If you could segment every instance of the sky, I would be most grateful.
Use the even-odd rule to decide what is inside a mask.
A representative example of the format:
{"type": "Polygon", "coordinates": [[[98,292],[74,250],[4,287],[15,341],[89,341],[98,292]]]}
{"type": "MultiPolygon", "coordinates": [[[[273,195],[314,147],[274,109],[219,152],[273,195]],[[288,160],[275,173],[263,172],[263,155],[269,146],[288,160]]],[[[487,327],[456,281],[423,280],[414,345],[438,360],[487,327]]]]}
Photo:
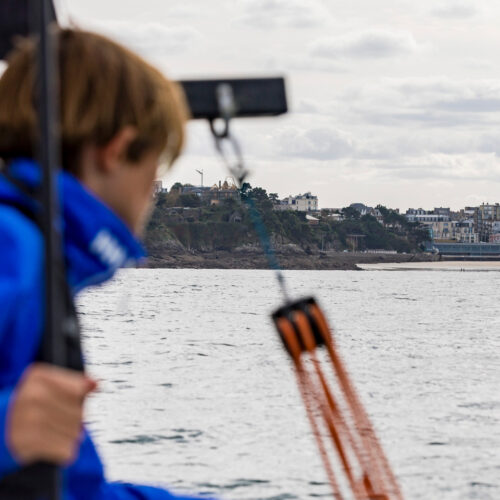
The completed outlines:
{"type": "MultiPolygon", "coordinates": [[[[500,3],[494,0],[252,0],[58,0],[59,11],[65,21],[109,35],[140,53],[172,78],[285,75],[291,113],[279,118],[238,120],[233,126],[252,174],[249,181],[283,197],[310,191],[318,196],[320,207],[342,207],[354,202],[398,208],[448,206],[454,209],[486,202],[500,202],[500,3]]],[[[167,188],[176,182],[200,184],[200,177],[196,170],[203,169],[205,186],[225,179],[228,174],[216,155],[206,122],[191,122],[188,126],[188,141],[185,154],[163,180],[167,188]]]]}

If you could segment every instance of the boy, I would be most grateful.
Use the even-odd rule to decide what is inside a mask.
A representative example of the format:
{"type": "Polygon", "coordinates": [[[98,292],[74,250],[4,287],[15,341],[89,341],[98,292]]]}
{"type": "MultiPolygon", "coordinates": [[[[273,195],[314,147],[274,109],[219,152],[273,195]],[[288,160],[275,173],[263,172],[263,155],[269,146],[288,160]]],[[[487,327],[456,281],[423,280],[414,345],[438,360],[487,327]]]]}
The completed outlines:
{"type": "MultiPolygon", "coordinates": [[[[61,135],[63,172],[58,180],[63,216],[65,261],[68,285],[73,294],[88,286],[110,279],[118,267],[144,256],[137,238],[146,222],[155,177],[160,160],[171,164],[181,151],[187,112],[182,96],[177,87],[139,57],[105,37],[83,31],[60,30],[59,40],[61,135]]],[[[35,108],[36,50],[33,42],[25,39],[10,55],[7,68],[0,80],[0,441],[0,480],[24,466],[41,461],[56,463],[64,467],[64,498],[79,500],[179,499],[160,489],[105,481],[101,463],[90,438],[82,426],[84,400],[97,386],[87,375],[35,362],[43,331],[43,239],[36,222],[37,206],[27,194],[39,186],[40,170],[34,161],[37,129],[35,108]]]]}

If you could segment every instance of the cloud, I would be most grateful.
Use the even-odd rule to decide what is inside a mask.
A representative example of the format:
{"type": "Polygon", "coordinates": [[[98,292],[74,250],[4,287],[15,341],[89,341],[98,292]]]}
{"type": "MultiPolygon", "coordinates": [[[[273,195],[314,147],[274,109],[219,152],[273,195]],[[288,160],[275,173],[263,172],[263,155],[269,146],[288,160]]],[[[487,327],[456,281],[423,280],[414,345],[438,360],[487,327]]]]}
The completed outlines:
{"type": "Polygon", "coordinates": [[[415,171],[422,167],[421,175],[431,172],[433,167],[449,170],[456,167],[461,173],[462,161],[474,169],[473,155],[486,154],[479,159],[495,157],[500,159],[500,137],[494,133],[500,124],[500,80],[455,80],[444,78],[405,78],[401,79],[378,79],[338,93],[334,99],[326,101],[313,97],[301,98],[297,102],[286,126],[277,131],[270,131],[267,150],[269,159],[291,158],[295,161],[315,160],[326,164],[330,160],[336,160],[336,168],[344,161],[349,161],[356,165],[390,165],[394,168],[401,166],[401,179],[408,166],[411,178],[419,176],[415,171]],[[453,162],[449,164],[444,161],[448,157],[453,158],[453,162]]]}
{"type": "Polygon", "coordinates": [[[309,50],[312,56],[331,59],[349,58],[370,59],[378,59],[408,55],[417,51],[419,47],[412,34],[408,32],[400,32],[375,29],[336,37],[330,37],[317,40],[311,43],[309,50]]]}
{"type": "Polygon", "coordinates": [[[474,71],[494,70],[496,68],[496,64],[491,60],[475,58],[471,58],[463,60],[464,67],[471,69],[474,71]]]}
{"type": "Polygon", "coordinates": [[[183,25],[179,26],[166,26],[157,22],[140,23],[129,21],[108,21],[106,22],[93,23],[94,28],[116,39],[125,45],[147,57],[149,56],[154,57],[160,55],[168,56],[187,51],[203,39],[199,31],[190,26],[183,25]]]}
{"type": "Polygon", "coordinates": [[[500,97],[495,98],[481,97],[465,98],[461,97],[457,98],[449,98],[435,104],[439,107],[438,108],[446,111],[462,113],[496,113],[500,111],[500,97]]]}
{"type": "Polygon", "coordinates": [[[200,9],[195,7],[194,5],[186,4],[178,4],[176,5],[172,5],[167,12],[168,12],[169,17],[176,18],[192,18],[197,17],[200,13],[200,9]]]}
{"type": "Polygon", "coordinates": [[[485,127],[500,124],[500,80],[454,80],[443,78],[417,78],[415,79],[384,79],[359,86],[337,100],[337,105],[350,120],[385,126],[418,125],[437,128],[456,128],[471,126],[485,127]]]}
{"type": "Polygon", "coordinates": [[[267,56],[264,61],[263,66],[267,71],[273,71],[277,73],[288,73],[297,71],[306,72],[336,73],[338,74],[347,72],[349,68],[345,61],[339,61],[312,57],[306,52],[296,52],[290,51],[290,53],[277,56],[271,55],[267,56]]]}
{"type": "Polygon", "coordinates": [[[483,182],[500,183],[500,159],[491,154],[475,153],[449,155],[437,153],[430,153],[412,157],[401,157],[396,161],[392,159],[341,159],[335,163],[335,175],[340,179],[348,179],[358,182],[366,183],[369,178],[378,183],[397,183],[403,181],[410,183],[420,181],[420,186],[425,186],[425,182],[430,187],[438,183],[443,183],[454,185],[458,183],[483,182]]]}
{"type": "Polygon", "coordinates": [[[287,156],[320,160],[331,160],[349,156],[354,153],[355,147],[352,140],[344,133],[335,129],[327,127],[313,127],[305,129],[301,129],[293,127],[289,127],[279,131],[274,137],[274,139],[278,154],[287,156]]]}
{"type": "Polygon", "coordinates": [[[296,28],[308,28],[317,27],[324,24],[331,16],[330,12],[317,0],[241,0],[240,4],[243,8],[243,12],[242,16],[238,18],[238,22],[247,25],[258,28],[265,29],[280,26],[296,28]]]}
{"type": "Polygon", "coordinates": [[[378,163],[376,167],[380,174],[393,178],[412,179],[418,179],[432,181],[445,181],[449,182],[464,181],[488,181],[498,183],[500,178],[500,161],[494,154],[476,153],[470,153],[461,155],[431,154],[405,159],[397,163],[392,162],[378,163]]]}
{"type": "Polygon", "coordinates": [[[454,2],[452,3],[445,3],[440,5],[431,11],[431,13],[433,16],[445,19],[468,19],[477,15],[479,11],[476,6],[471,3],[466,3],[464,2],[460,3],[454,2]]]}
{"type": "Polygon", "coordinates": [[[498,134],[486,134],[481,136],[479,141],[478,150],[485,153],[494,153],[498,157],[500,157],[500,138],[498,134]]]}
{"type": "Polygon", "coordinates": [[[312,114],[321,114],[322,112],[321,104],[314,100],[309,98],[301,99],[295,109],[295,113],[312,114]]]}
{"type": "Polygon", "coordinates": [[[500,81],[489,79],[469,79],[453,80],[446,78],[418,78],[412,79],[387,80],[387,88],[393,90],[406,98],[411,106],[439,108],[452,111],[480,112],[497,111],[500,97],[500,81]]]}

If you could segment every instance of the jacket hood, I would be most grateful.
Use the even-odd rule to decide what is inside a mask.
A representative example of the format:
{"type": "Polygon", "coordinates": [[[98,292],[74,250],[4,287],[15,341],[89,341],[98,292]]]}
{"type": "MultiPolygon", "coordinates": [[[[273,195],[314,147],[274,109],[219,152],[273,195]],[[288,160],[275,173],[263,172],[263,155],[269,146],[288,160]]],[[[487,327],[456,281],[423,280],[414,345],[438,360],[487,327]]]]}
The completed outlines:
{"type": "MultiPolygon", "coordinates": [[[[62,219],[59,223],[63,230],[64,251],[68,281],[74,293],[88,286],[102,283],[111,278],[118,268],[136,264],[145,254],[142,246],[124,222],[104,203],[100,200],[68,172],[63,171],[58,174],[57,183],[62,215],[62,219]]],[[[39,166],[33,161],[26,159],[19,159],[10,163],[8,167],[9,176],[30,189],[36,188],[40,182],[41,174],[39,166]]],[[[4,176],[0,175],[0,203],[20,205],[37,214],[41,207],[4,176]]]]}

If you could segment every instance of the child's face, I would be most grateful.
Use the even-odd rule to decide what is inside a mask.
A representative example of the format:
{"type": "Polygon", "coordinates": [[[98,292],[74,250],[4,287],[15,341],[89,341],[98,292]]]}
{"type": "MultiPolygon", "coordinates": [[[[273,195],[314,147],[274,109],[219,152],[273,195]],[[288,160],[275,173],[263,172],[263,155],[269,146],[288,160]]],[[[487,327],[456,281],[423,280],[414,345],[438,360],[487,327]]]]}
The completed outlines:
{"type": "Polygon", "coordinates": [[[124,163],[122,167],[115,177],[115,184],[116,192],[119,196],[113,196],[113,208],[118,214],[137,235],[141,234],[146,224],[152,204],[153,196],[153,187],[157,172],[160,159],[158,154],[154,152],[143,154],[143,157],[137,163],[124,163]]]}
{"type": "Polygon", "coordinates": [[[79,174],[80,181],[113,210],[129,227],[135,234],[140,235],[146,224],[152,202],[154,181],[156,177],[160,160],[160,153],[153,151],[145,152],[138,161],[131,162],[126,159],[126,152],[130,144],[136,136],[134,128],[125,128],[117,134],[107,145],[100,147],[89,145],[83,148],[81,156],[81,166],[79,174]]]}

